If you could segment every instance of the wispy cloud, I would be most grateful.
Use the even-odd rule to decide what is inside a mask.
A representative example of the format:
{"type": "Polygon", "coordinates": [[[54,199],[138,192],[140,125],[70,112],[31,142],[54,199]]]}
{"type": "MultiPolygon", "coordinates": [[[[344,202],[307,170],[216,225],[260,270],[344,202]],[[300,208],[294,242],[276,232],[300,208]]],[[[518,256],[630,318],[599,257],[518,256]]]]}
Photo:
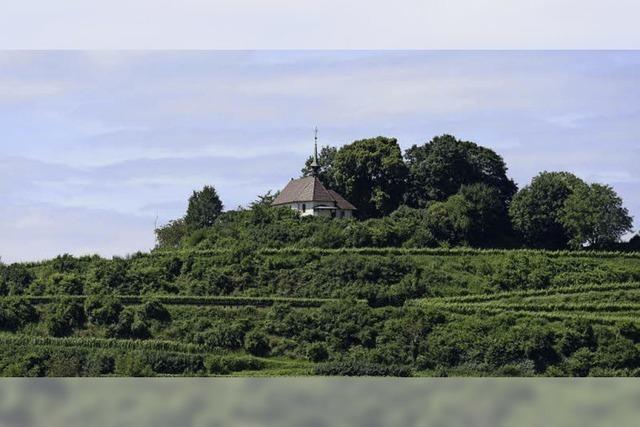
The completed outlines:
{"type": "MultiPolygon", "coordinates": [[[[360,138],[382,134],[397,137],[403,147],[426,141],[436,134],[450,133],[496,149],[505,157],[512,176],[523,186],[540,170],[570,170],[589,180],[610,182],[622,194],[633,213],[640,218],[640,200],[638,193],[640,154],[640,54],[636,52],[426,52],[422,51],[220,52],[194,51],[94,52],[0,52],[0,160],[0,223],[5,224],[0,253],[7,259],[39,258],[52,252],[38,250],[40,246],[74,251],[63,231],[76,236],[95,213],[115,233],[120,219],[124,228],[142,227],[119,243],[121,252],[149,248],[153,241],[152,222],[157,214],[161,222],[183,214],[188,194],[205,184],[215,184],[229,209],[250,202],[258,194],[281,187],[290,178],[297,175],[311,146],[311,128],[319,124],[322,144],[341,145],[360,138]],[[46,233],[47,245],[28,245],[30,251],[11,248],[41,241],[46,218],[56,218],[59,232],[46,233]]],[[[115,249],[107,237],[91,234],[85,246],[106,253],[115,249]]]]}

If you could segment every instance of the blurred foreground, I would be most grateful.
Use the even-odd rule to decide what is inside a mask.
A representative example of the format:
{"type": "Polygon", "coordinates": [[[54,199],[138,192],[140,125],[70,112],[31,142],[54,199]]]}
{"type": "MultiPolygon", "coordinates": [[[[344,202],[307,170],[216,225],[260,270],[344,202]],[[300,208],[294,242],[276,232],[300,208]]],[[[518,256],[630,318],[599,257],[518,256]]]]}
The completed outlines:
{"type": "Polygon", "coordinates": [[[559,425],[566,426],[634,425],[640,414],[640,382],[632,379],[459,379],[287,378],[255,379],[221,379],[5,379],[0,382],[0,427],[43,425],[50,427],[63,426],[227,426],[431,426],[516,426],[521,427],[559,425]]]}

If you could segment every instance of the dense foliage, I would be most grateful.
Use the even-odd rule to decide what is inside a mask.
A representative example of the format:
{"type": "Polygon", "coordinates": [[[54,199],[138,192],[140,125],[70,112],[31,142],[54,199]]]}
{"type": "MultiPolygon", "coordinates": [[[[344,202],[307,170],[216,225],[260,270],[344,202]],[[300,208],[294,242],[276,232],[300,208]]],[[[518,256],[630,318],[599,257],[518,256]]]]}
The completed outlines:
{"type": "MultiPolygon", "coordinates": [[[[501,156],[487,148],[443,134],[424,144],[411,146],[403,155],[395,138],[379,137],[359,140],[341,147],[323,147],[319,156],[319,176],[326,186],[336,190],[355,204],[357,221],[299,217],[288,209],[268,209],[275,196],[270,192],[261,196],[246,209],[241,208],[222,213],[222,204],[213,187],[209,186],[191,196],[185,217],[174,220],[156,230],[158,248],[226,248],[247,245],[258,247],[283,247],[287,246],[331,248],[382,247],[449,247],[458,246],[515,248],[520,247],[556,249],[589,247],[595,249],[623,249],[619,239],[631,229],[632,221],[620,198],[610,186],[596,184],[589,185],[569,172],[544,172],[534,177],[531,183],[518,192],[515,184],[507,175],[507,167],[501,156]]],[[[305,176],[310,173],[311,157],[302,172],[305,176]]]]}
{"type": "Polygon", "coordinates": [[[223,205],[214,187],[210,186],[206,186],[200,191],[194,191],[189,200],[187,212],[184,218],[185,225],[194,228],[198,228],[207,227],[213,225],[215,221],[222,211],[223,205]]]}
{"type": "Polygon", "coordinates": [[[357,215],[361,218],[379,217],[390,214],[400,205],[404,193],[407,169],[402,157],[402,153],[396,139],[379,136],[375,138],[359,140],[340,148],[336,153],[326,174],[331,176],[330,181],[335,184],[335,189],[358,208],[357,215]]]}
{"type": "Polygon", "coordinates": [[[477,376],[640,376],[640,253],[640,236],[619,244],[620,236],[631,229],[631,220],[620,199],[608,185],[588,184],[566,172],[542,173],[518,193],[501,157],[489,149],[445,135],[402,153],[395,139],[380,137],[358,141],[338,149],[326,147],[320,152],[320,178],[358,206],[358,219],[303,218],[291,209],[270,207],[274,194],[267,193],[245,208],[225,212],[213,186],[192,194],[185,216],[157,229],[158,247],[149,253],[114,258],[61,256],[39,263],[0,265],[0,376],[298,375],[477,376]],[[572,246],[576,251],[517,249],[522,247],[564,249],[572,246]]]}
{"type": "Polygon", "coordinates": [[[618,241],[620,236],[632,229],[632,219],[629,215],[627,209],[623,207],[622,200],[610,186],[595,184],[587,186],[581,186],[566,199],[559,220],[572,237],[569,242],[572,247],[579,248],[585,245],[595,248],[600,248],[610,246],[618,241]]]}
{"type": "Polygon", "coordinates": [[[507,168],[502,158],[496,152],[468,141],[461,141],[450,135],[442,135],[434,138],[430,141],[420,146],[414,145],[407,150],[405,154],[406,161],[409,171],[409,177],[405,199],[408,205],[414,207],[425,207],[431,201],[437,201],[444,200],[458,192],[463,185],[482,183],[496,190],[503,205],[507,206],[517,189],[516,185],[506,174],[507,168]]]}
{"type": "Polygon", "coordinates": [[[635,320],[640,310],[640,256],[632,253],[414,249],[280,249],[259,250],[247,249],[155,252],[110,260],[94,257],[77,258],[65,255],[43,263],[0,265],[0,330],[0,374],[21,376],[136,375],[413,375],[543,375],[566,376],[597,375],[640,375],[640,333],[635,320]]]}

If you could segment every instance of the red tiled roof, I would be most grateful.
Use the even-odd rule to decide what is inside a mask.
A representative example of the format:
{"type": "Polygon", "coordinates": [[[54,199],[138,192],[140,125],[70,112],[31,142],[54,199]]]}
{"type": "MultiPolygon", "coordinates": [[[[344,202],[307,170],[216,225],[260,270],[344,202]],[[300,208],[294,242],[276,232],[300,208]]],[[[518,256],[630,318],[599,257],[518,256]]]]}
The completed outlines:
{"type": "Polygon", "coordinates": [[[299,202],[335,202],[339,209],[354,210],[354,206],[333,190],[328,190],[317,177],[309,176],[290,181],[278,195],[272,203],[273,206],[281,205],[299,202]]]}
{"type": "Polygon", "coordinates": [[[333,190],[328,190],[329,193],[334,199],[336,203],[338,208],[345,210],[354,210],[357,208],[345,199],[339,194],[333,190]]]}

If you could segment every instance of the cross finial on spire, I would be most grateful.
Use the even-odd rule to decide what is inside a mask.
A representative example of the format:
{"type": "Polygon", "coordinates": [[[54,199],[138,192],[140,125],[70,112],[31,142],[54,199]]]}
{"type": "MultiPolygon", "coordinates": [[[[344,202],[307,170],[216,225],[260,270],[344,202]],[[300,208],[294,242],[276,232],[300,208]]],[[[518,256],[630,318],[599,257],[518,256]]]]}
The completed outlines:
{"type": "Polygon", "coordinates": [[[313,176],[317,176],[320,166],[318,162],[317,140],[318,129],[317,126],[314,129],[314,153],[311,165],[310,166],[312,173],[313,176]]]}

